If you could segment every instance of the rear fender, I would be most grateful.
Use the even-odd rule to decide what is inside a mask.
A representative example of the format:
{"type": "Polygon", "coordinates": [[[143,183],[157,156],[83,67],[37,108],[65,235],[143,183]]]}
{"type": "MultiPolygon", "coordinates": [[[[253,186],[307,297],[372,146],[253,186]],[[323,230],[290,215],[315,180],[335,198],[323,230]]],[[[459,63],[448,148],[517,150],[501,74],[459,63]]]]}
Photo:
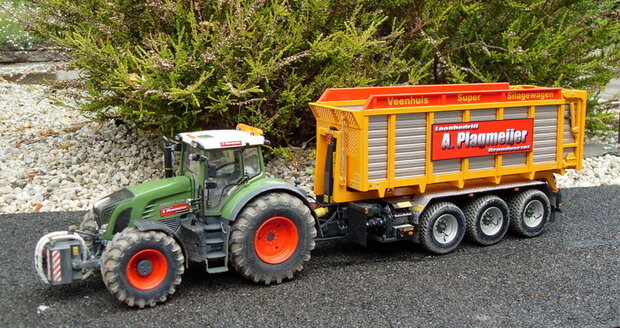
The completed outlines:
{"type": "MultiPolygon", "coordinates": [[[[263,194],[270,192],[283,192],[294,195],[304,202],[304,204],[310,208],[310,204],[307,198],[307,194],[302,190],[289,184],[282,182],[278,183],[276,182],[263,185],[251,190],[250,192],[244,194],[242,197],[238,198],[233,202],[229,202],[223,209],[222,214],[222,218],[227,220],[234,221],[243,207],[252,200],[263,194]]],[[[314,211],[311,211],[312,215],[316,218],[314,211]]]]}

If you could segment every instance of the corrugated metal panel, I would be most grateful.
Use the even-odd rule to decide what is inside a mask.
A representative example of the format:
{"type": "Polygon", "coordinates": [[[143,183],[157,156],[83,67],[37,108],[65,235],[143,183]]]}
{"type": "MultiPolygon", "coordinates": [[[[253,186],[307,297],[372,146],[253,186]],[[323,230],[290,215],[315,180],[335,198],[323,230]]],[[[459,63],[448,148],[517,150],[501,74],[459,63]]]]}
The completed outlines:
{"type": "Polygon", "coordinates": [[[528,117],[528,108],[526,107],[508,107],[504,109],[504,114],[503,116],[505,120],[514,119],[524,119],[528,117]]]}
{"type": "Polygon", "coordinates": [[[512,167],[517,166],[526,165],[527,161],[527,153],[513,153],[515,154],[510,154],[502,155],[502,167],[512,167]]]}
{"type": "Polygon", "coordinates": [[[485,156],[481,157],[477,157],[471,158],[469,160],[469,170],[472,171],[480,170],[493,169],[495,166],[495,156],[485,156]]]}
{"type": "Polygon", "coordinates": [[[462,122],[462,111],[446,111],[442,112],[437,112],[435,113],[434,124],[453,123],[458,122],[462,122]]]}
{"type": "Polygon", "coordinates": [[[426,168],[425,164],[426,148],[426,113],[412,113],[410,114],[401,114],[396,116],[396,121],[395,178],[407,178],[424,176],[426,168]]]}
{"type": "Polygon", "coordinates": [[[447,159],[449,160],[444,160],[434,161],[433,169],[435,174],[440,174],[460,172],[461,170],[461,160],[459,159],[447,159]]]}
{"type": "Polygon", "coordinates": [[[571,126],[569,105],[565,105],[564,108],[565,114],[563,130],[563,142],[566,143],[575,143],[575,139],[574,135],[570,132],[571,126]]]}
{"type": "MultiPolygon", "coordinates": [[[[461,159],[451,159],[449,160],[445,160],[433,161],[433,170],[434,174],[441,174],[450,173],[461,172],[461,159]]],[[[462,122],[462,111],[447,111],[445,112],[436,112],[435,115],[434,124],[453,123],[462,122]]]]}
{"type": "Polygon", "coordinates": [[[496,109],[492,108],[490,109],[479,109],[471,110],[470,113],[470,121],[474,122],[477,121],[489,121],[496,120],[496,109]]]}
{"type": "Polygon", "coordinates": [[[557,106],[539,106],[535,108],[534,133],[534,151],[533,160],[534,164],[538,164],[551,162],[555,162],[556,158],[557,140],[557,126],[558,122],[557,113],[557,106]]]}
{"type": "MultiPolygon", "coordinates": [[[[492,169],[495,167],[495,156],[485,156],[481,157],[475,157],[469,159],[469,170],[472,171],[492,169]]],[[[497,109],[493,108],[488,109],[478,109],[470,111],[470,121],[492,121],[497,119],[496,115],[497,109]]]]}
{"type": "Polygon", "coordinates": [[[368,181],[381,181],[387,179],[387,155],[388,123],[386,115],[369,116],[368,147],[368,181]]]}

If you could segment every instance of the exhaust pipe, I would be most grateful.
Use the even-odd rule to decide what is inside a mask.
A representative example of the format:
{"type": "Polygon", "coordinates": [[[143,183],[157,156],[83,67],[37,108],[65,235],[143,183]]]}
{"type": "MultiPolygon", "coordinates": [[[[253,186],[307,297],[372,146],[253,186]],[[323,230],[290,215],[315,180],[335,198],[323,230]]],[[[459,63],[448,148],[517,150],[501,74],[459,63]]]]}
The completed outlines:
{"type": "Polygon", "coordinates": [[[174,158],[173,151],[176,147],[177,144],[164,136],[163,138],[165,145],[163,149],[164,169],[164,177],[167,178],[174,177],[175,175],[173,166],[174,158]]]}

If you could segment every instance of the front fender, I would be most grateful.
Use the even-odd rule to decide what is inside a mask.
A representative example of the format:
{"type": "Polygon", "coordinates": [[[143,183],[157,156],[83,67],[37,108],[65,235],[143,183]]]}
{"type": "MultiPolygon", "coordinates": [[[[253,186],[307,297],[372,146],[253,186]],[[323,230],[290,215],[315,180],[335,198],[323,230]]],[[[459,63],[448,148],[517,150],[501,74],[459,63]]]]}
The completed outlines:
{"type": "Polygon", "coordinates": [[[181,248],[183,255],[185,259],[185,264],[187,268],[188,262],[188,257],[186,252],[186,248],[183,242],[175,232],[169,227],[162,222],[148,219],[138,219],[133,222],[134,226],[139,230],[143,232],[150,231],[160,231],[165,233],[171,236],[177,243],[181,248]]]}
{"type": "MultiPolygon", "coordinates": [[[[234,221],[245,205],[257,197],[268,192],[285,192],[294,195],[304,202],[310,208],[310,204],[307,198],[307,194],[302,190],[279,179],[273,178],[265,178],[249,184],[228,200],[222,209],[221,216],[224,219],[234,221]]],[[[314,217],[314,211],[311,211],[313,215],[314,217]]]]}

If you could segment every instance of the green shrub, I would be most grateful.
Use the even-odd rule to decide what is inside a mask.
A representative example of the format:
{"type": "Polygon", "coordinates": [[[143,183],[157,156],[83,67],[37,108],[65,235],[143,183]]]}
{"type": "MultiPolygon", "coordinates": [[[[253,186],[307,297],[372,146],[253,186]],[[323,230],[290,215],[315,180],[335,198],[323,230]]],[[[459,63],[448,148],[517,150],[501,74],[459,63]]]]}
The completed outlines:
{"type": "Polygon", "coordinates": [[[141,128],[167,134],[194,128],[232,127],[238,122],[252,124],[279,138],[303,140],[313,134],[313,120],[306,103],[317,99],[325,88],[375,85],[506,81],[516,83],[582,88],[598,92],[619,70],[619,13],[611,0],[504,1],[462,0],[431,1],[385,0],[365,1],[355,0],[333,1],[320,0],[262,1],[238,0],[221,1],[151,0],[36,0],[40,8],[36,23],[40,35],[52,37],[74,54],[74,66],[84,70],[87,77],[83,82],[90,96],[81,108],[99,119],[115,117],[134,122],[141,128]]]}
{"type": "Polygon", "coordinates": [[[312,0],[276,3],[251,1],[150,1],[46,0],[40,2],[42,17],[39,30],[53,36],[74,54],[74,66],[84,69],[88,77],[84,82],[90,96],[82,108],[100,118],[117,117],[138,123],[142,128],[151,128],[167,134],[198,127],[231,127],[239,122],[255,125],[280,138],[299,130],[299,135],[311,133],[312,129],[307,103],[314,100],[326,87],[352,85],[389,84],[397,82],[401,71],[414,70],[415,64],[401,55],[404,47],[397,45],[402,31],[397,29],[388,35],[378,34],[377,27],[385,21],[385,17],[356,11],[341,11],[329,2],[312,0]]]}

